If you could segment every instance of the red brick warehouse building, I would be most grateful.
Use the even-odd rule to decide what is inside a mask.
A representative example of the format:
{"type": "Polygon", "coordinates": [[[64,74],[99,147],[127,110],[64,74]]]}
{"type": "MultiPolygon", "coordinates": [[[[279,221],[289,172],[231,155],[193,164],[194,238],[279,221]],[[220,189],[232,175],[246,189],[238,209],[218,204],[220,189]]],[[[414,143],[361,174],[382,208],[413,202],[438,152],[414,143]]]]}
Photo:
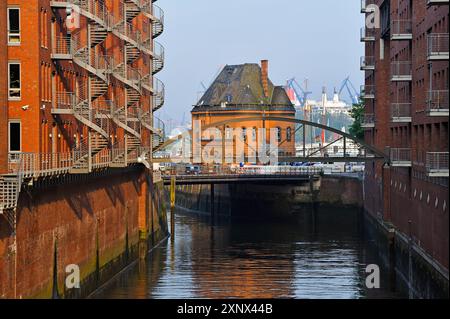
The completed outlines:
{"type": "MultiPolygon", "coordinates": [[[[60,261],[75,262],[88,267],[93,246],[99,248],[104,259],[100,264],[105,266],[120,255],[122,247],[132,247],[139,237],[138,231],[149,231],[149,214],[152,205],[147,196],[154,196],[152,175],[139,164],[143,158],[151,159],[154,148],[162,143],[163,132],[154,113],[164,105],[164,84],[154,76],[164,68],[164,48],[155,39],[162,34],[164,27],[164,12],[151,0],[3,0],[0,4],[0,71],[4,76],[0,78],[0,184],[0,296],[49,296],[49,287],[52,277],[53,254],[61,250],[54,248],[57,236],[62,250],[70,250],[72,244],[79,253],[60,257],[60,261]],[[26,267],[31,261],[40,266],[37,280],[24,275],[35,270],[26,267]],[[95,229],[101,232],[105,231],[100,237],[100,245],[96,244],[95,229]],[[131,239],[125,246],[122,242],[128,235],[131,239]],[[37,245],[37,249],[31,249],[29,244],[37,245]],[[76,239],[80,246],[69,242],[76,239]],[[16,268],[19,273],[10,272],[16,268]]],[[[83,270],[86,281],[93,270],[87,268],[83,270]]]]}
{"type": "Polygon", "coordinates": [[[398,232],[409,237],[417,250],[423,258],[433,261],[436,271],[448,279],[449,237],[448,157],[449,75],[449,1],[437,0],[362,0],[362,12],[369,16],[378,7],[380,16],[380,28],[362,28],[361,39],[365,44],[365,55],[361,60],[361,70],[365,71],[365,84],[362,89],[366,109],[364,122],[366,142],[389,153],[392,162],[389,167],[376,162],[366,166],[366,189],[365,208],[371,215],[394,225],[398,232]]]}

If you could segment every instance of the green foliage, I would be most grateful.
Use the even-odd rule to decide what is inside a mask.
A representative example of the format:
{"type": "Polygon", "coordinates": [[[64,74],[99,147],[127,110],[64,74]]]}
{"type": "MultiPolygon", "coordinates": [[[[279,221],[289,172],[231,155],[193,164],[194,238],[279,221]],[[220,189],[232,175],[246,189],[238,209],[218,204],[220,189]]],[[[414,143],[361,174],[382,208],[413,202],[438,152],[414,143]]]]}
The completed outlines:
{"type": "Polygon", "coordinates": [[[352,109],[350,113],[351,117],[354,119],[354,123],[351,125],[349,130],[350,134],[356,137],[361,140],[364,139],[364,130],[361,125],[365,111],[363,102],[361,102],[357,104],[354,104],[352,109]]]}

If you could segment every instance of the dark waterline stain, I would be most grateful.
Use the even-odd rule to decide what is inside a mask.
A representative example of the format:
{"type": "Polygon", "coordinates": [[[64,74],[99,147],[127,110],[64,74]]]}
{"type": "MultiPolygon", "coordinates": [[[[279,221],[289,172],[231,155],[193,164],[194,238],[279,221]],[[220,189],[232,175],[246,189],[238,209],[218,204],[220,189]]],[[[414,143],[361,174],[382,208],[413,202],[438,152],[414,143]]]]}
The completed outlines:
{"type": "Polygon", "coordinates": [[[327,210],[316,212],[315,216],[300,216],[294,221],[264,221],[256,222],[233,220],[222,220],[211,223],[210,218],[194,215],[176,214],[175,241],[167,241],[152,251],[147,258],[131,267],[95,294],[93,298],[162,298],[167,299],[178,298],[182,299],[199,298],[293,298],[326,299],[393,298],[405,297],[394,292],[390,284],[390,274],[382,265],[370,244],[365,238],[359,212],[348,210],[327,210]],[[365,270],[368,264],[378,264],[381,269],[381,289],[367,289],[365,285],[366,275],[365,270]]]}

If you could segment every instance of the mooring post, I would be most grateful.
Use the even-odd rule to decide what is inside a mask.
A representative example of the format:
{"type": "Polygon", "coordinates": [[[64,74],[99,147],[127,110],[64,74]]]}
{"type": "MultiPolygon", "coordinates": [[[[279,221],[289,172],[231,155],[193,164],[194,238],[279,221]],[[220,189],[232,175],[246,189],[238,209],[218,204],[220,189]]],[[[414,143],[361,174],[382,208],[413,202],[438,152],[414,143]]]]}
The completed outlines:
{"type": "MultiPolygon", "coordinates": [[[[347,157],[347,143],[346,138],[344,135],[343,141],[343,145],[344,159],[347,157]]],[[[345,160],[344,162],[344,173],[348,172],[347,171],[347,168],[345,160]]]]}
{"type": "Polygon", "coordinates": [[[176,182],[176,176],[172,176],[171,179],[170,192],[170,196],[171,216],[171,238],[174,239],[175,231],[175,202],[176,182]]]}
{"type": "Polygon", "coordinates": [[[214,199],[215,188],[214,184],[211,184],[210,192],[211,192],[210,196],[211,200],[211,217],[214,221],[215,213],[215,197],[214,199]]]}

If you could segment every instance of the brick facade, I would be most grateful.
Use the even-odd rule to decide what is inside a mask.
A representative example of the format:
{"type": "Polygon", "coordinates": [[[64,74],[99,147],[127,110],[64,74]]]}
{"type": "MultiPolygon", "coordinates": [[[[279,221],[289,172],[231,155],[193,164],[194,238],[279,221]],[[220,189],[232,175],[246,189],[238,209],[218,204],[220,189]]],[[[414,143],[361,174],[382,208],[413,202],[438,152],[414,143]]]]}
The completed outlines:
{"type": "Polygon", "coordinates": [[[428,0],[381,1],[365,1],[365,5],[374,4],[380,8],[381,16],[381,28],[375,30],[374,41],[367,41],[365,57],[374,57],[375,70],[365,71],[365,79],[366,90],[374,86],[375,98],[365,98],[366,115],[374,115],[374,127],[366,129],[365,140],[378,148],[390,153],[392,163],[391,167],[378,163],[368,163],[366,171],[366,195],[365,204],[367,212],[393,223],[402,233],[409,235],[427,254],[448,270],[449,205],[448,188],[448,65],[448,59],[436,58],[429,58],[430,39],[441,35],[439,51],[448,52],[448,20],[449,8],[448,3],[443,5],[427,4],[428,0]],[[436,175],[431,174],[438,161],[443,171],[436,175]],[[395,75],[408,75],[399,79],[395,75]],[[435,96],[439,90],[439,101],[435,96]],[[433,162],[432,156],[436,156],[437,160],[433,162]],[[430,109],[439,109],[435,113],[430,109]],[[444,172],[447,165],[447,176],[444,172]]]}
{"type": "MultiPolygon", "coordinates": [[[[7,95],[7,78],[7,76],[0,77],[0,174],[7,172],[8,151],[7,138],[8,134],[8,130],[7,95]]],[[[0,4],[0,57],[5,57],[7,52],[6,39],[7,34],[6,21],[7,21],[6,16],[7,12],[6,8],[6,4],[3,0],[0,4]]],[[[7,60],[2,58],[0,61],[0,74],[7,75],[7,60]]]]}
{"type": "Polygon", "coordinates": [[[154,40],[164,31],[164,12],[151,0],[41,0],[19,1],[8,0],[0,2],[0,70],[5,76],[0,78],[0,298],[55,297],[55,286],[60,297],[83,297],[111,277],[135,258],[138,253],[147,253],[147,245],[156,244],[167,231],[163,229],[166,222],[162,201],[162,184],[153,184],[152,169],[139,164],[144,156],[151,163],[153,148],[159,143],[161,134],[153,125],[154,112],[164,104],[164,85],[154,77],[164,67],[164,48],[154,40]],[[64,291],[65,266],[74,263],[81,268],[82,289],[77,291],[64,291]],[[18,149],[9,149],[8,145],[18,135],[9,133],[9,123],[20,123],[20,141],[18,149]],[[7,23],[11,9],[19,18],[19,23],[7,23]],[[20,73],[16,67],[10,69],[9,64],[20,64],[20,73]],[[21,77],[9,77],[9,70],[21,77]]]}
{"type": "Polygon", "coordinates": [[[149,1],[112,0],[86,1],[85,7],[74,6],[72,16],[64,4],[71,1],[32,0],[19,5],[16,1],[7,1],[8,8],[20,8],[20,43],[9,44],[6,61],[21,63],[21,98],[10,98],[7,106],[9,119],[13,121],[20,121],[22,131],[21,152],[32,153],[67,153],[84,146],[89,133],[100,135],[104,130],[106,142],[111,146],[126,145],[125,136],[142,147],[151,148],[154,134],[150,129],[153,125],[153,111],[161,106],[160,99],[156,102],[156,95],[163,93],[153,90],[154,76],[163,67],[155,61],[163,62],[163,48],[153,40],[159,33],[154,21],[161,22],[155,13],[160,9],[149,1]],[[71,17],[79,15],[79,27],[71,28],[71,17]],[[139,3],[143,6],[136,15],[134,3],[139,3]],[[88,118],[88,111],[93,114],[88,123],[78,117],[88,118]],[[94,14],[98,19],[88,20],[89,14],[94,14]],[[105,116],[102,122],[95,113],[105,116]],[[125,14],[124,7],[132,8],[125,14]],[[67,112],[71,108],[79,111],[75,111],[67,112]]]}

